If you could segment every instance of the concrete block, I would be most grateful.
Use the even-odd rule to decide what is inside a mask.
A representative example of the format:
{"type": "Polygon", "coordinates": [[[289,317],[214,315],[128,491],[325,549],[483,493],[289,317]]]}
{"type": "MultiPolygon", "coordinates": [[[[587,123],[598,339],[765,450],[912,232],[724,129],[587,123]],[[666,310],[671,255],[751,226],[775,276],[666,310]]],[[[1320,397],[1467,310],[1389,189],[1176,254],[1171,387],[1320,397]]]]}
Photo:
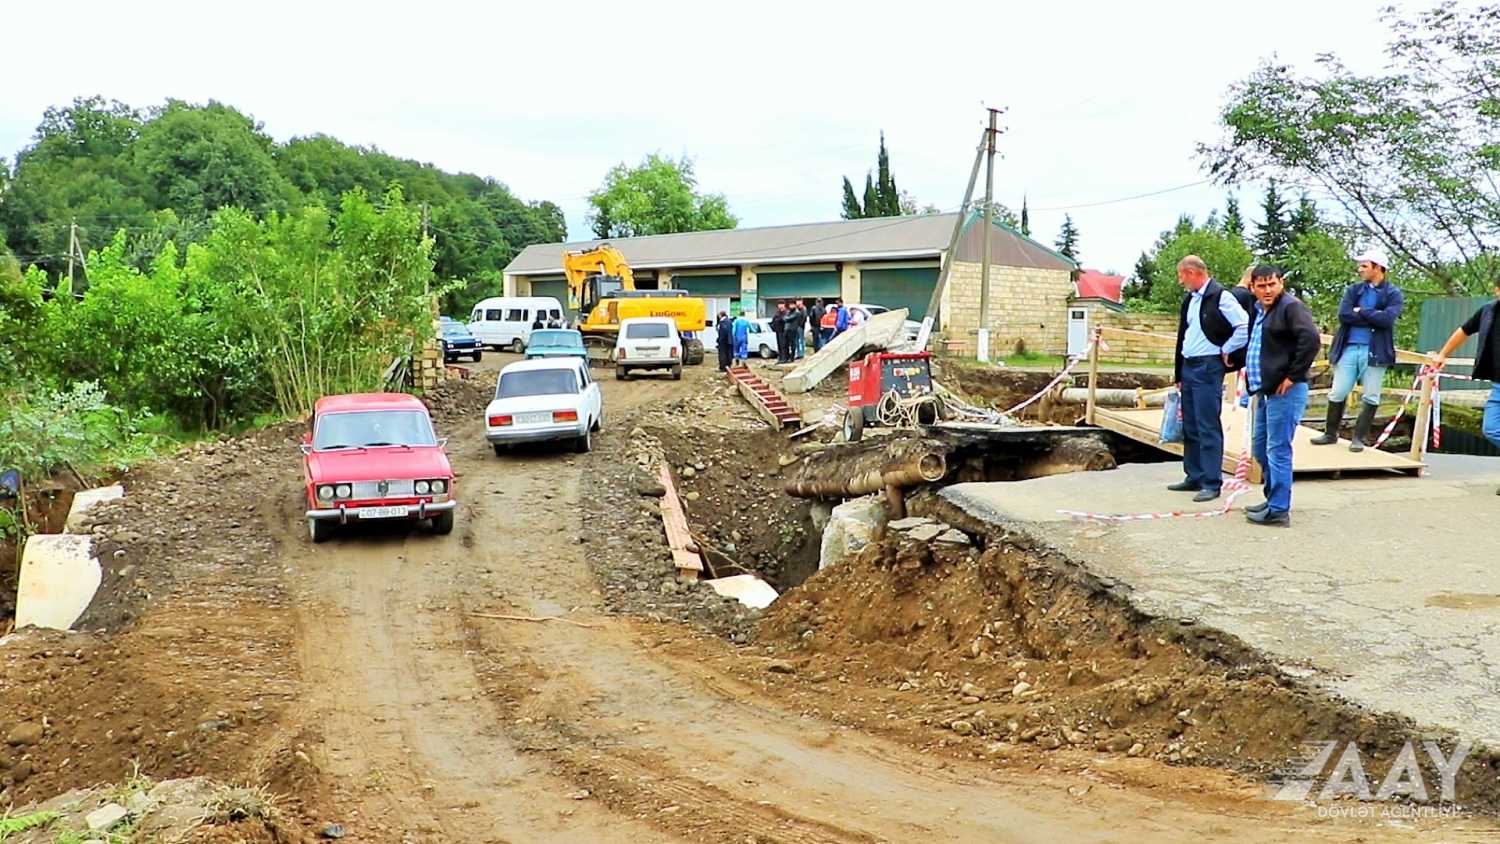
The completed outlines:
{"type": "Polygon", "coordinates": [[[775,589],[764,581],[752,575],[746,574],[705,581],[719,595],[732,598],[747,606],[757,609],[763,609],[775,601],[779,596],[775,589]]]}
{"type": "Polygon", "coordinates": [[[82,527],[82,521],[89,509],[100,503],[120,499],[125,495],[124,486],[117,484],[112,486],[83,490],[75,494],[65,524],[65,531],[71,533],[81,532],[82,527]]]}
{"type": "Polygon", "coordinates": [[[99,561],[93,555],[92,539],[85,535],[59,534],[40,534],[29,537],[23,549],[18,581],[15,625],[17,629],[29,626],[65,630],[70,628],[88,606],[101,582],[102,572],[99,561]]]}
{"type": "Polygon", "coordinates": [[[886,521],[887,516],[880,496],[872,495],[850,500],[835,507],[823,532],[820,548],[819,571],[838,563],[857,553],[872,541],[886,521]]]}

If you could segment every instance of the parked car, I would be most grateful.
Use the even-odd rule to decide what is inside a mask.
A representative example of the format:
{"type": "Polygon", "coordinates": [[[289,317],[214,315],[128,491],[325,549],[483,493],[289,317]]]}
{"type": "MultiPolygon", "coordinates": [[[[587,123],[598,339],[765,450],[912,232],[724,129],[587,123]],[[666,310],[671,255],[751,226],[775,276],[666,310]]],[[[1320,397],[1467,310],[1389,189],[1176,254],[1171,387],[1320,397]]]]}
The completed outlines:
{"type": "Polygon", "coordinates": [[[455,321],[447,321],[440,324],[440,339],[445,363],[454,361],[462,357],[470,357],[475,363],[482,360],[482,346],[463,324],[455,321]]]}
{"type": "Polygon", "coordinates": [[[525,352],[526,359],[542,358],[575,357],[587,361],[588,356],[581,332],[571,329],[548,329],[544,330],[533,330],[525,352]]]}
{"type": "Polygon", "coordinates": [[[481,344],[497,349],[506,348],[515,353],[523,352],[534,323],[539,319],[544,323],[563,324],[564,312],[558,299],[550,297],[492,297],[480,301],[472,309],[468,326],[470,331],[481,344]]]}
{"type": "Polygon", "coordinates": [[[500,373],[494,398],[486,408],[486,436],[498,457],[510,446],[521,443],[568,440],[579,453],[591,451],[593,434],[603,429],[604,419],[601,390],[590,375],[587,359],[575,357],[525,359],[508,365],[500,373]]]}
{"type": "Polygon", "coordinates": [[[616,378],[626,380],[632,372],[643,370],[668,370],[674,379],[681,379],[683,363],[683,348],[676,322],[668,317],[641,317],[626,319],[621,322],[615,349],[616,378]]]}
{"type": "Polygon", "coordinates": [[[316,402],[310,431],[304,434],[302,445],[308,529],[313,543],[331,538],[337,526],[355,521],[390,520],[429,521],[433,534],[451,534],[456,504],[453,473],[444,448],[446,440],[437,437],[426,407],[417,398],[404,394],[379,393],[327,396],[316,402]]]}
{"type": "Polygon", "coordinates": [[[750,319],[747,348],[751,354],[756,354],[765,359],[775,358],[777,354],[777,343],[775,334],[771,327],[769,318],[750,319]]]}

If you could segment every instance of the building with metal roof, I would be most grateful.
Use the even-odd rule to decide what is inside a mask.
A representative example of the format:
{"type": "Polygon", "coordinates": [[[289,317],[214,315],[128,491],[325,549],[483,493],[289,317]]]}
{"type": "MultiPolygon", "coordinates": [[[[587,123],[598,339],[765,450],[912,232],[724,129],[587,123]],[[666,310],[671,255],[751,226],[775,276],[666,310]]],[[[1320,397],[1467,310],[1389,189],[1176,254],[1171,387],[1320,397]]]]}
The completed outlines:
{"type": "MultiPolygon", "coordinates": [[[[915,320],[924,316],[959,215],[950,213],[710,231],[527,246],[504,270],[506,295],[553,296],[566,303],[566,284],[561,271],[563,252],[585,250],[607,241],[624,255],[634,271],[638,287],[684,289],[707,300],[711,312],[769,314],[779,301],[822,298],[908,309],[915,320]]],[[[1004,350],[1019,340],[1035,350],[1059,350],[1065,346],[1066,301],[1073,293],[1075,262],[997,221],[989,231],[992,267],[990,326],[996,349],[1004,350]]],[[[955,349],[973,348],[973,332],[978,326],[979,266],[984,245],[982,216],[970,211],[955,251],[953,271],[939,306],[939,324],[955,349]]]]}

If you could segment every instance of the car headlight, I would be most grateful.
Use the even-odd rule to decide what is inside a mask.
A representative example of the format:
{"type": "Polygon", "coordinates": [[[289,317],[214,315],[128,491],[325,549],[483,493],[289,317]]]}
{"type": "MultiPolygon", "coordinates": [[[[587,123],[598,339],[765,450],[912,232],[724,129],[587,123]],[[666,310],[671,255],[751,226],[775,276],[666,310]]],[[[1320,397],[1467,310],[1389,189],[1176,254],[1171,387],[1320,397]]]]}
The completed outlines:
{"type": "Polygon", "coordinates": [[[338,498],[349,498],[352,494],[352,487],[348,484],[340,484],[335,488],[335,493],[338,498]]]}
{"type": "Polygon", "coordinates": [[[335,495],[335,488],[331,485],[322,485],[317,488],[317,496],[319,500],[327,502],[333,500],[335,495]]]}
{"type": "Polygon", "coordinates": [[[431,491],[436,494],[441,494],[445,492],[447,488],[447,483],[443,480],[435,480],[431,482],[431,491]]]}
{"type": "Polygon", "coordinates": [[[429,481],[420,480],[415,482],[415,492],[420,495],[428,494],[430,487],[429,481]]]}

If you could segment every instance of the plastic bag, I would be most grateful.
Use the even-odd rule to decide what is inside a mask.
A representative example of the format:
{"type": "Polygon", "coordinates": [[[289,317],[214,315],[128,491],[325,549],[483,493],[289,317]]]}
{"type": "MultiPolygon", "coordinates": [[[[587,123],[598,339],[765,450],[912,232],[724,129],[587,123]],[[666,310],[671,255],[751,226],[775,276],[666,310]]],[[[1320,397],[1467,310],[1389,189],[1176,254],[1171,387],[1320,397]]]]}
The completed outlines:
{"type": "Polygon", "coordinates": [[[1183,441],[1183,421],[1180,395],[1178,391],[1172,390],[1166,394],[1163,406],[1163,415],[1159,438],[1159,443],[1179,443],[1183,441]]]}

